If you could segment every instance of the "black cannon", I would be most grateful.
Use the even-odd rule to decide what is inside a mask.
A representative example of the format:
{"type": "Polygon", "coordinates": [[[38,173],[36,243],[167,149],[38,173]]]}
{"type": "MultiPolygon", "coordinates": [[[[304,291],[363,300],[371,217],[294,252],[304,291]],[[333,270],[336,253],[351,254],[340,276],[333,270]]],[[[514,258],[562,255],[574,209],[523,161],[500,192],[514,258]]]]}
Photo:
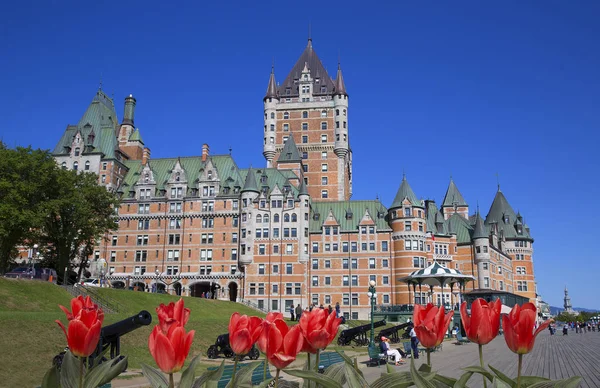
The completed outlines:
{"type": "MultiPolygon", "coordinates": [[[[215,344],[210,346],[207,351],[207,356],[211,359],[215,359],[222,353],[226,358],[230,358],[234,356],[234,352],[230,346],[229,339],[229,333],[218,336],[215,344]]],[[[253,360],[259,359],[259,352],[255,345],[253,345],[249,353],[241,356],[239,360],[243,360],[245,356],[253,360]]]]}
{"type": "Polygon", "coordinates": [[[401,340],[401,336],[397,335],[399,331],[408,327],[410,323],[404,323],[399,325],[383,329],[377,334],[376,338],[376,342],[380,342],[382,336],[389,338],[391,343],[399,343],[401,340]]]}
{"type": "MultiPolygon", "coordinates": [[[[371,323],[344,330],[340,334],[338,338],[338,345],[343,346],[350,345],[353,341],[356,346],[364,346],[369,344],[369,340],[367,337],[367,332],[369,332],[371,328],[371,323]]],[[[374,322],[373,327],[375,328],[380,327],[386,325],[386,320],[382,320],[377,322],[374,322]]]]}

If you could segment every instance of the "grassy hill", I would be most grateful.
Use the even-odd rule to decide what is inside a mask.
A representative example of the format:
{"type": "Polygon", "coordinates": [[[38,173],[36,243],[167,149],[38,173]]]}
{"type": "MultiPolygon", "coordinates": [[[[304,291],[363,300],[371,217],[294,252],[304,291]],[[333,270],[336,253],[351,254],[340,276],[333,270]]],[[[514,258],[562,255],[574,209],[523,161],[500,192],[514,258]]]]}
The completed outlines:
{"type": "MultiPolygon", "coordinates": [[[[60,318],[66,325],[66,318],[57,305],[69,306],[71,296],[62,288],[52,284],[43,282],[0,278],[0,346],[3,350],[0,354],[0,387],[31,387],[39,385],[46,370],[51,366],[52,358],[66,346],[66,340],[61,330],[54,321],[60,318]]],[[[117,314],[106,314],[105,325],[124,319],[142,310],[148,310],[153,316],[153,323],[126,335],[121,342],[121,352],[129,357],[130,368],[139,368],[141,363],[155,365],[147,346],[148,337],[153,327],[158,321],[155,308],[161,303],[167,303],[178,300],[175,296],[110,289],[100,289],[100,293],[118,303],[123,311],[117,314]]],[[[238,303],[211,300],[189,297],[184,297],[185,303],[191,310],[190,319],[186,328],[196,332],[189,359],[196,354],[206,354],[207,347],[214,343],[217,335],[226,333],[230,315],[235,311],[250,315],[260,315],[258,312],[238,303]]]]}

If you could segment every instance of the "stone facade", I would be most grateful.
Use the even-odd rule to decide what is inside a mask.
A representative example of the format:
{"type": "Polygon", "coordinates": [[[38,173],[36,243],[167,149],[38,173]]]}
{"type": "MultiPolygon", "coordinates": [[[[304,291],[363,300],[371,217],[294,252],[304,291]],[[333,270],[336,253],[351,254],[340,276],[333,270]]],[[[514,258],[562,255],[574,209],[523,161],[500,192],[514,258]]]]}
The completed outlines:
{"type": "Polygon", "coordinates": [[[370,310],[367,292],[369,280],[377,282],[377,305],[388,305],[450,301],[450,294],[410,289],[398,279],[435,262],[476,277],[467,289],[494,289],[515,293],[536,300],[533,266],[533,239],[520,214],[516,214],[499,188],[485,220],[478,212],[469,216],[469,208],[452,179],[441,207],[433,201],[419,199],[404,177],[389,209],[378,200],[352,201],[352,153],[349,146],[348,97],[339,65],[336,80],[330,79],[310,43],[282,85],[277,85],[272,71],[264,102],[263,154],[266,160],[266,168],[239,168],[230,155],[212,155],[206,143],[198,157],[152,159],[134,123],[136,100],[131,95],[125,99],[125,118],[118,125],[112,100],[99,90],[78,126],[69,126],[53,152],[60,166],[98,173],[100,183],[120,195],[122,202],[118,212],[119,231],[106,236],[96,249],[93,260],[107,260],[106,276],[115,287],[138,286],[145,289],[195,296],[208,295],[219,299],[249,302],[265,310],[288,311],[288,305],[339,305],[348,319],[367,319],[370,310]]]}

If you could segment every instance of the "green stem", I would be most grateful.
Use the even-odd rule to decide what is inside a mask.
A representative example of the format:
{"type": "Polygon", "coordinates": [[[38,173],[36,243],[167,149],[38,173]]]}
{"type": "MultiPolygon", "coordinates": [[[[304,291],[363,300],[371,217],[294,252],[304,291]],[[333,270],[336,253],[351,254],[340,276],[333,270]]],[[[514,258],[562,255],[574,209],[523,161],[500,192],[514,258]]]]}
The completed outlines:
{"type": "Polygon", "coordinates": [[[274,388],[278,388],[279,378],[280,373],[280,369],[277,369],[275,379],[275,383],[274,388]]]}
{"type": "Polygon", "coordinates": [[[238,356],[236,355],[238,354],[234,355],[234,366],[231,379],[231,386],[234,387],[235,387],[235,378],[237,370],[238,356]]]}
{"type": "Polygon", "coordinates": [[[520,388],[521,381],[522,365],[522,359],[523,355],[519,353],[518,358],[518,371],[517,384],[517,388],[520,388]]]}
{"type": "MultiPolygon", "coordinates": [[[[308,361],[307,370],[311,371],[311,354],[309,351],[307,354],[308,356],[308,358],[307,363],[308,361]]],[[[308,388],[312,388],[312,381],[309,380],[308,383],[308,388]]]]}
{"type": "Polygon", "coordinates": [[[426,348],[427,358],[427,363],[431,368],[431,361],[430,356],[431,350],[430,348],[426,348]]]}
{"type": "Polygon", "coordinates": [[[316,355],[316,362],[315,369],[318,374],[319,371],[320,355],[320,351],[318,348],[316,355]]]}
{"type": "Polygon", "coordinates": [[[267,378],[267,362],[268,364],[267,358],[265,353],[264,365],[263,370],[263,380],[264,382],[267,378]]]}
{"type": "Polygon", "coordinates": [[[175,387],[174,380],[174,376],[171,372],[169,375],[169,388],[173,388],[175,387]]]}
{"type": "Polygon", "coordinates": [[[85,359],[86,358],[82,357],[80,359],[80,364],[79,383],[79,388],[83,388],[84,374],[84,367],[85,359]]]}
{"type": "MultiPolygon", "coordinates": [[[[482,349],[483,351],[483,345],[479,344],[479,353],[480,365],[482,369],[484,369],[483,354],[482,349]]],[[[487,388],[487,384],[486,377],[482,375],[484,386],[484,388],[487,388]]]]}

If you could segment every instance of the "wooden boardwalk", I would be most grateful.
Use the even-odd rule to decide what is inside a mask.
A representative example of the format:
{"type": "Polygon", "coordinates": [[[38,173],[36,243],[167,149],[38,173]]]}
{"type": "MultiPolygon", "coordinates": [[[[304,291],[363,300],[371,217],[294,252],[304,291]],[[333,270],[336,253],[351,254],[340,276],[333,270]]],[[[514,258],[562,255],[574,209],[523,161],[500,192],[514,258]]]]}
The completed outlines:
{"type": "MultiPolygon", "coordinates": [[[[538,335],[533,351],[523,357],[523,375],[536,375],[556,380],[562,379],[574,376],[579,376],[583,378],[581,386],[585,388],[600,387],[600,332],[590,332],[578,334],[571,330],[566,337],[559,331],[552,337],[547,330],[538,335]]],[[[457,378],[461,376],[463,372],[461,368],[473,365],[479,365],[478,346],[474,344],[457,345],[445,340],[442,351],[431,354],[433,369],[446,376],[457,378]]],[[[486,365],[490,364],[512,378],[517,377],[518,356],[509,350],[502,335],[497,337],[489,344],[485,346],[483,352],[486,365]]],[[[374,381],[381,372],[374,368],[363,369],[368,381],[374,381]]],[[[469,381],[468,386],[473,387],[483,386],[481,375],[475,375],[469,381]]],[[[424,354],[417,360],[417,367],[427,359],[424,354]]],[[[395,368],[399,370],[408,370],[408,365],[404,365],[395,368]]]]}

